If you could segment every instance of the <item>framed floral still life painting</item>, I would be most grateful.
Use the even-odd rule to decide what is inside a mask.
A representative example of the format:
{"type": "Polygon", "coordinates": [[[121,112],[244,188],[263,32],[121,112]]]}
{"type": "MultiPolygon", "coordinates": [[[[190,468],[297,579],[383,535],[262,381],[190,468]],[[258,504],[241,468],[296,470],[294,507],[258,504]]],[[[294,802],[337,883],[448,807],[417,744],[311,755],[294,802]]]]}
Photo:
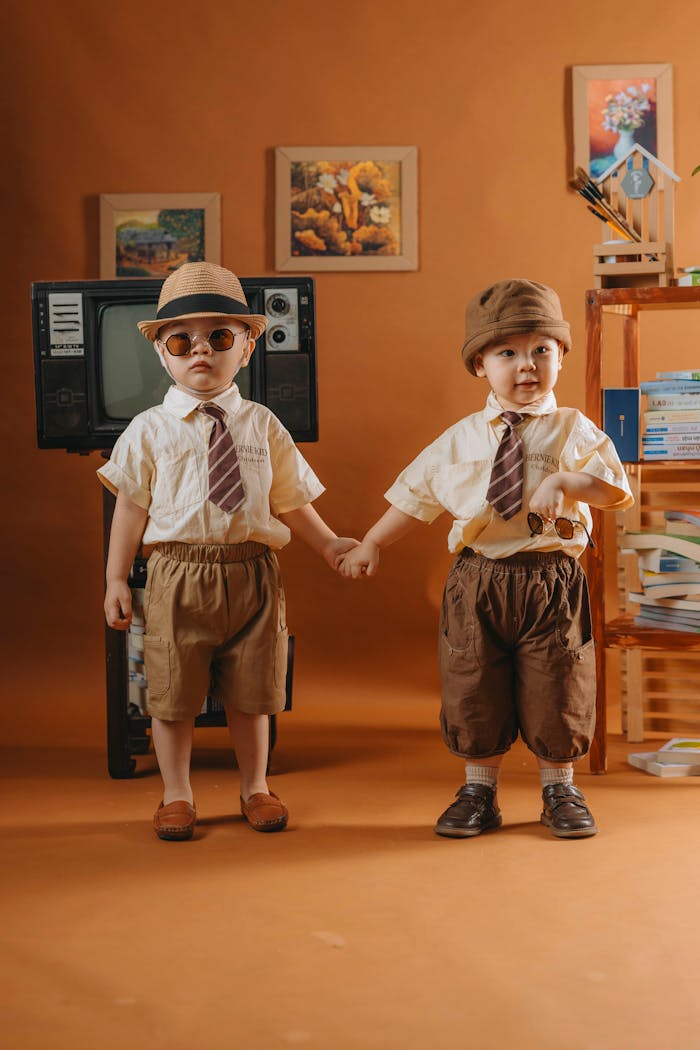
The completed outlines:
{"type": "Polygon", "coordinates": [[[220,198],[218,193],[165,194],[109,194],[100,196],[100,278],[127,277],[166,277],[185,262],[206,261],[220,263],[220,198]]]}
{"type": "Polygon", "coordinates": [[[276,217],[275,264],[277,270],[416,270],[418,266],[417,237],[417,149],[413,147],[368,147],[280,147],[276,149],[275,183],[276,217]]]}
{"type": "Polygon", "coordinates": [[[637,142],[669,168],[673,168],[672,70],[671,64],[612,65],[574,66],[572,72],[574,147],[574,167],[583,167],[595,180],[618,160],[622,159],[637,142]]]}

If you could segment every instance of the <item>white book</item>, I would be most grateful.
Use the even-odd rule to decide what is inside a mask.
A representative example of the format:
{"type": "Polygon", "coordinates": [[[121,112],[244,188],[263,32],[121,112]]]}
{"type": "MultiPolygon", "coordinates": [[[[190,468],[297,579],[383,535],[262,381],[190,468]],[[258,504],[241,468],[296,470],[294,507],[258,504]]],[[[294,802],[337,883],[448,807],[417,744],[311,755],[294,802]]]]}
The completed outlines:
{"type": "Polygon", "coordinates": [[[700,459],[700,444],[692,449],[685,445],[683,446],[675,446],[665,449],[654,447],[653,450],[647,447],[643,451],[643,457],[644,461],[655,461],[675,460],[679,461],[700,459]]]}
{"type": "Polygon", "coordinates": [[[656,372],[656,378],[660,380],[700,380],[700,370],[693,370],[689,371],[684,371],[656,372]]]}
{"type": "Polygon", "coordinates": [[[657,606],[661,608],[674,609],[684,609],[690,611],[700,611],[700,600],[673,598],[654,598],[642,592],[629,592],[628,596],[628,600],[635,604],[657,606]]]}
{"type": "Polygon", "coordinates": [[[644,579],[643,584],[644,593],[651,597],[661,598],[684,597],[690,595],[700,595],[700,582],[684,582],[665,584],[661,583],[657,584],[648,584],[644,579]]]}
{"type": "Polygon", "coordinates": [[[625,533],[621,540],[621,548],[632,550],[644,550],[660,548],[694,560],[700,559],[700,537],[680,536],[659,532],[634,532],[630,531],[625,533]]]}
{"type": "Polygon", "coordinates": [[[700,626],[694,627],[688,625],[680,621],[667,621],[661,622],[657,620],[639,615],[633,618],[633,622],[637,626],[650,628],[650,627],[665,631],[669,630],[687,634],[700,634],[700,626]]]}
{"type": "Polygon", "coordinates": [[[646,395],[647,399],[647,406],[648,410],[696,410],[700,409],[700,392],[698,393],[658,394],[652,394],[646,395]]]}
{"type": "Polygon", "coordinates": [[[697,569],[688,571],[684,570],[676,570],[668,572],[657,572],[642,569],[642,580],[645,589],[658,585],[673,584],[700,583],[700,566],[697,569]]]}
{"type": "Polygon", "coordinates": [[[698,561],[680,556],[659,548],[641,551],[637,551],[639,569],[657,573],[662,573],[680,571],[685,571],[689,572],[700,571],[700,565],[698,561]]]}
{"type": "Polygon", "coordinates": [[[700,421],[694,422],[682,422],[655,423],[647,426],[643,436],[649,435],[680,434],[696,434],[700,435],[700,421]]]}
{"type": "Polygon", "coordinates": [[[653,775],[663,777],[680,777],[700,775],[700,766],[683,762],[681,758],[677,759],[678,764],[666,764],[658,761],[658,752],[629,753],[626,760],[633,766],[653,775]]]}
{"type": "Polygon", "coordinates": [[[683,444],[688,445],[700,445],[700,431],[695,433],[685,430],[666,433],[656,433],[646,430],[642,436],[642,443],[644,447],[652,449],[657,446],[664,447],[672,447],[683,444]]]}
{"type": "Polygon", "coordinates": [[[675,737],[662,746],[657,753],[657,761],[666,764],[683,764],[700,765],[700,739],[693,737],[675,737]]]}
{"type": "Polygon", "coordinates": [[[644,411],[643,418],[647,425],[653,425],[661,423],[674,422],[700,422],[700,409],[669,409],[664,410],[644,411]]]}

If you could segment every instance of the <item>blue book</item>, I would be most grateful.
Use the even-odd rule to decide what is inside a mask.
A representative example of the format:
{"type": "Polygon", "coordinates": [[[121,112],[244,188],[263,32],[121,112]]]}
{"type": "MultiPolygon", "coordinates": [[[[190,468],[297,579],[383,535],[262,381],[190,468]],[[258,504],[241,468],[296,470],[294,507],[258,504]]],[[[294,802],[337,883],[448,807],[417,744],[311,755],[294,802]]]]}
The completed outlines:
{"type": "Polygon", "coordinates": [[[635,388],[603,388],[603,430],[612,440],[621,461],[635,463],[639,461],[639,429],[640,407],[640,389],[635,388]]]}

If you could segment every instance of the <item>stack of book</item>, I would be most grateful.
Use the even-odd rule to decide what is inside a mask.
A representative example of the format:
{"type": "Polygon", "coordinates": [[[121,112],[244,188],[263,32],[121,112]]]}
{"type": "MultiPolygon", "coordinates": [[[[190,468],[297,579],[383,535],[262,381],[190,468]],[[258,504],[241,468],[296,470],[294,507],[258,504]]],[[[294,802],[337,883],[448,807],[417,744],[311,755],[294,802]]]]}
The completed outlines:
{"type": "Polygon", "coordinates": [[[647,398],[647,409],[643,416],[645,428],[642,438],[643,460],[679,460],[700,459],[700,370],[693,371],[657,372],[657,380],[640,383],[640,390],[647,398]]]}
{"type": "Polygon", "coordinates": [[[629,601],[640,605],[640,610],[634,621],[636,625],[700,634],[700,512],[694,509],[665,511],[665,532],[629,532],[625,534],[624,548],[637,551],[642,591],[629,593],[629,601]]]}

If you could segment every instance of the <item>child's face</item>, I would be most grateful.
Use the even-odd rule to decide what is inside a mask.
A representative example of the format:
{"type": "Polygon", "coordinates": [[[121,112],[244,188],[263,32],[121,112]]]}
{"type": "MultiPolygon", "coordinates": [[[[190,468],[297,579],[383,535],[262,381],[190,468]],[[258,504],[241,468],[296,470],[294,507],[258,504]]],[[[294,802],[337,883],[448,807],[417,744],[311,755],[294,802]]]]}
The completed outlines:
{"type": "Polygon", "coordinates": [[[525,333],[508,337],[491,345],[475,357],[474,365],[477,376],[486,377],[501,406],[506,410],[519,411],[524,407],[540,400],[554,388],[562,362],[563,351],[557,340],[535,333],[525,333]]]}
{"type": "Polygon", "coordinates": [[[247,365],[255,345],[248,328],[242,323],[229,317],[213,316],[172,323],[160,329],[156,343],[177,386],[190,392],[194,390],[204,396],[230,384],[239,369],[247,365]],[[229,331],[234,338],[230,349],[214,349],[214,347],[224,345],[230,340],[229,331]],[[178,356],[173,350],[190,350],[186,355],[178,356]]]}

